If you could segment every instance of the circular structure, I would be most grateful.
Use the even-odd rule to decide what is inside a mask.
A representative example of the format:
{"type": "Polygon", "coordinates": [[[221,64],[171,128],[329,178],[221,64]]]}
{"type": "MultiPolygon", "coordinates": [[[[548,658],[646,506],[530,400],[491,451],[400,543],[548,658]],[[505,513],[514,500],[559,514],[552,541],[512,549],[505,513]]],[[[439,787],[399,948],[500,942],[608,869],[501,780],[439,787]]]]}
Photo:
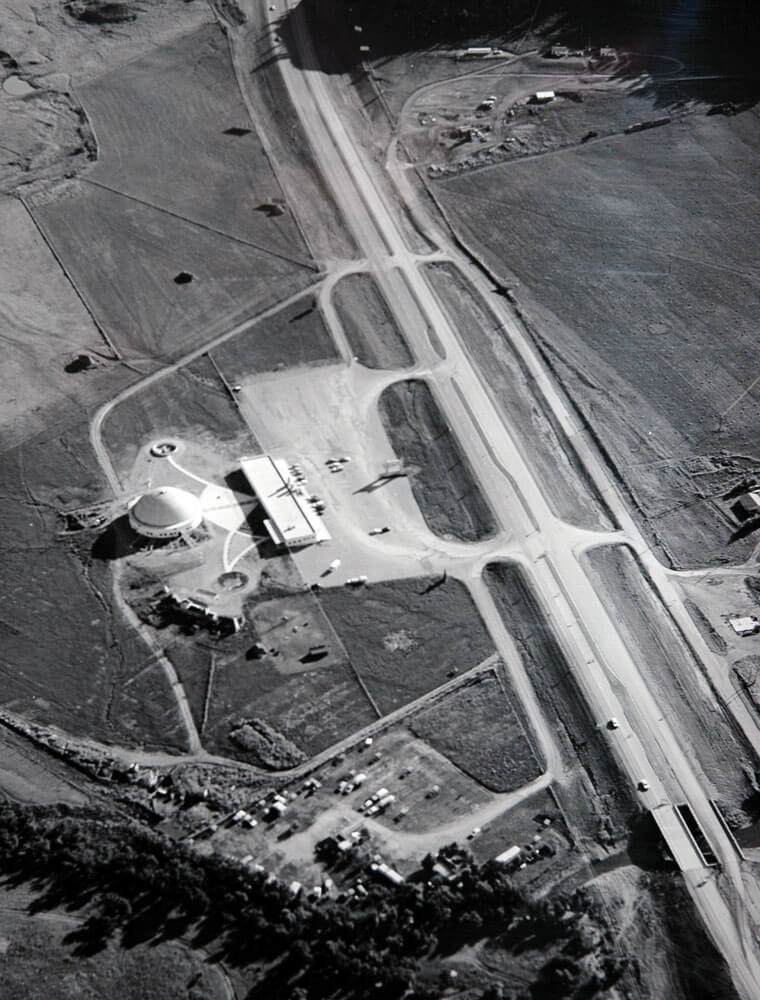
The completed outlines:
{"type": "Polygon", "coordinates": [[[240,589],[246,586],[249,580],[248,576],[241,572],[232,570],[224,573],[219,576],[218,581],[219,585],[226,591],[232,591],[240,589]]]}
{"type": "Polygon", "coordinates": [[[178,487],[164,486],[147,492],[139,497],[129,510],[129,523],[134,531],[146,537],[160,539],[172,538],[198,527],[202,520],[202,509],[199,499],[178,487]]]}
{"type": "Polygon", "coordinates": [[[162,440],[151,445],[150,450],[151,454],[157,457],[167,457],[177,451],[178,446],[174,441],[162,440]]]}

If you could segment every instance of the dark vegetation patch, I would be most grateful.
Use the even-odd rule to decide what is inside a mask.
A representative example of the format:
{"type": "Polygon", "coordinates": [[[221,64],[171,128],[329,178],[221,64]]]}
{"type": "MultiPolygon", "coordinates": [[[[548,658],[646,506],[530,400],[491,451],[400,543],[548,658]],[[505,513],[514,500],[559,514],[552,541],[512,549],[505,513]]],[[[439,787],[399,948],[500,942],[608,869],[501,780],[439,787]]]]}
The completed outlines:
{"type": "Polygon", "coordinates": [[[529,949],[534,953],[529,981],[533,997],[550,996],[560,966],[564,985],[590,999],[605,995],[626,968],[612,929],[593,892],[558,893],[534,902],[515,886],[503,867],[490,863],[479,867],[464,855],[460,879],[452,885],[430,875],[417,885],[389,886],[366,876],[367,894],[343,901],[329,897],[315,904],[289,890],[287,885],[218,854],[203,855],[132,824],[99,819],[84,811],[27,808],[2,804],[0,808],[0,868],[22,884],[34,880],[36,912],[64,906],[85,920],[68,938],[83,954],[94,953],[119,934],[123,945],[130,949],[150,940],[188,940],[207,949],[245,980],[250,1000],[303,997],[309,1000],[381,997],[400,998],[419,982],[422,997],[439,996],[430,990],[447,972],[436,963],[464,946],[497,934],[501,950],[517,955],[529,949]],[[573,957],[560,962],[561,952],[573,957]]]}
{"type": "Polygon", "coordinates": [[[559,517],[588,528],[609,527],[611,522],[572,445],[536,386],[532,377],[513,350],[501,326],[453,264],[428,264],[427,271],[436,293],[453,316],[459,329],[465,331],[468,348],[474,353],[482,373],[498,396],[499,402],[510,420],[510,430],[516,436],[524,455],[540,474],[546,484],[545,495],[559,517]]]}
{"type": "Polygon", "coordinates": [[[685,600],[684,605],[694,621],[708,646],[712,651],[721,655],[725,655],[728,647],[725,641],[712,625],[708,618],[699,606],[694,602],[690,600],[685,600]]]}
{"type": "Polygon", "coordinates": [[[384,297],[371,274],[358,273],[345,276],[336,285],[333,292],[334,305],[352,351],[360,363],[370,368],[385,369],[405,368],[411,365],[414,359],[384,297]]]}
{"type": "Polygon", "coordinates": [[[491,674],[447,696],[413,717],[410,726],[415,735],[425,740],[467,774],[494,792],[508,792],[520,787],[539,776],[541,768],[528,736],[513,705],[513,696],[508,695],[500,677],[491,674]]]}
{"type": "Polygon", "coordinates": [[[330,588],[319,593],[320,603],[341,639],[353,667],[384,715],[439,686],[455,674],[471,669],[494,652],[493,643],[465,586],[453,578],[424,577],[379,583],[357,590],[330,588]]]}
{"type": "Polygon", "coordinates": [[[66,428],[46,432],[5,453],[0,464],[0,522],[6,542],[0,562],[0,585],[4,594],[3,623],[2,703],[9,709],[46,724],[55,724],[77,736],[164,748],[185,749],[185,734],[170,687],[152,652],[132,630],[113,603],[110,565],[93,559],[89,553],[94,535],[89,531],[61,536],[58,511],[93,504],[110,497],[90,445],[86,421],[66,428]]]}
{"type": "Polygon", "coordinates": [[[596,808],[598,824],[597,837],[602,844],[613,845],[626,836],[631,818],[637,811],[637,805],[627,780],[618,769],[601,732],[573,678],[573,670],[560,646],[551,623],[541,606],[525,570],[515,564],[491,563],[486,568],[484,576],[507,629],[515,640],[543,711],[550,723],[565,738],[568,755],[577,757],[587,774],[598,797],[596,808]]]}
{"type": "Polygon", "coordinates": [[[467,541],[479,541],[494,533],[497,523],[477,483],[472,469],[454,433],[447,423],[427,383],[420,380],[409,380],[393,384],[385,389],[379,399],[380,415],[394,451],[409,469],[411,486],[424,518],[431,531],[445,538],[452,537],[467,541]]]}
{"type": "Polygon", "coordinates": [[[64,5],[71,16],[78,20],[94,24],[105,24],[118,23],[137,20],[137,8],[134,4],[118,2],[111,0],[72,0],[64,5]]]}
{"type": "Polygon", "coordinates": [[[282,770],[294,767],[306,759],[304,753],[293,743],[285,737],[264,720],[255,718],[238,720],[232,724],[229,736],[230,740],[246,752],[252,761],[270,770],[282,770]]]}

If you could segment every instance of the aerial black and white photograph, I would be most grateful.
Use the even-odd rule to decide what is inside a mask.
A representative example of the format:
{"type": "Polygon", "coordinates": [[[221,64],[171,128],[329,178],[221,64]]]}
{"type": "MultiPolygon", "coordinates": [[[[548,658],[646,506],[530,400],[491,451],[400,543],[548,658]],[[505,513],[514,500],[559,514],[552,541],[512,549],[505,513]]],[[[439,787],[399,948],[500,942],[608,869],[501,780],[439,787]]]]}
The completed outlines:
{"type": "Polygon", "coordinates": [[[0,1000],[760,1000],[760,1],[726,0],[0,0],[0,593],[0,1000]]]}

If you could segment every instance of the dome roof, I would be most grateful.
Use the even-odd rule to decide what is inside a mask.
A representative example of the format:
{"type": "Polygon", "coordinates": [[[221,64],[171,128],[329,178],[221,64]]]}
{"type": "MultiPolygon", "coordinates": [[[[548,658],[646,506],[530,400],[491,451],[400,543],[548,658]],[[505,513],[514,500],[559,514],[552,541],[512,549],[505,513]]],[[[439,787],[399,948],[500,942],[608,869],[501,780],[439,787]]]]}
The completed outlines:
{"type": "Polygon", "coordinates": [[[202,519],[202,509],[199,499],[188,492],[177,487],[165,486],[150,491],[140,496],[129,512],[130,523],[135,530],[149,537],[167,537],[197,527],[202,519]]]}

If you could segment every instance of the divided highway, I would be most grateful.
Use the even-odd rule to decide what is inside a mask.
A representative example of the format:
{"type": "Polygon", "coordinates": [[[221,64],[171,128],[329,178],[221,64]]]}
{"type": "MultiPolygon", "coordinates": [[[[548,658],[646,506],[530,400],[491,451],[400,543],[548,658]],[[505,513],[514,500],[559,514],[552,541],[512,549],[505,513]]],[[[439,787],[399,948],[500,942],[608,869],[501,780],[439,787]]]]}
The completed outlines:
{"type": "MultiPolygon", "coordinates": [[[[499,650],[507,660],[514,661],[514,648],[480,574],[485,563],[504,556],[520,562],[528,571],[544,608],[548,611],[586,701],[601,725],[614,715],[621,725],[609,734],[613,753],[634,787],[644,777],[649,789],[639,792],[642,806],[650,808],[678,865],[686,875],[692,895],[710,933],[730,965],[738,990],[749,1000],[760,996],[760,962],[740,861],[689,761],[688,750],[680,745],[579,562],[578,531],[556,518],[460,337],[419,267],[420,256],[407,247],[393,205],[387,201],[374,164],[362,154],[337,112],[332,82],[319,70],[298,70],[283,56],[281,66],[284,80],[320,167],[368,265],[393,308],[397,320],[418,360],[429,368],[428,381],[468,456],[484,493],[502,525],[512,528],[513,543],[474,563],[472,591],[499,650]],[[707,878],[703,858],[672,806],[687,801],[706,834],[723,870],[719,878],[707,878]],[[627,718],[614,690],[623,687],[636,708],[636,718],[627,718]]],[[[653,557],[597,457],[584,442],[578,450],[595,482],[609,501],[620,526],[617,540],[628,543],[647,560],[679,622],[689,617],[662,569],[653,557]]],[[[541,370],[541,384],[564,426],[573,434],[578,433],[542,367],[504,309],[500,319],[521,354],[531,353],[531,368],[541,370]]],[[[306,22],[296,9],[290,20],[304,66],[318,65],[306,22]]],[[[443,236],[434,256],[452,261],[467,275],[469,265],[443,236]]],[[[230,36],[233,51],[246,40],[232,28],[230,36]]],[[[281,17],[286,8],[279,7],[270,16],[281,17]]]]}

